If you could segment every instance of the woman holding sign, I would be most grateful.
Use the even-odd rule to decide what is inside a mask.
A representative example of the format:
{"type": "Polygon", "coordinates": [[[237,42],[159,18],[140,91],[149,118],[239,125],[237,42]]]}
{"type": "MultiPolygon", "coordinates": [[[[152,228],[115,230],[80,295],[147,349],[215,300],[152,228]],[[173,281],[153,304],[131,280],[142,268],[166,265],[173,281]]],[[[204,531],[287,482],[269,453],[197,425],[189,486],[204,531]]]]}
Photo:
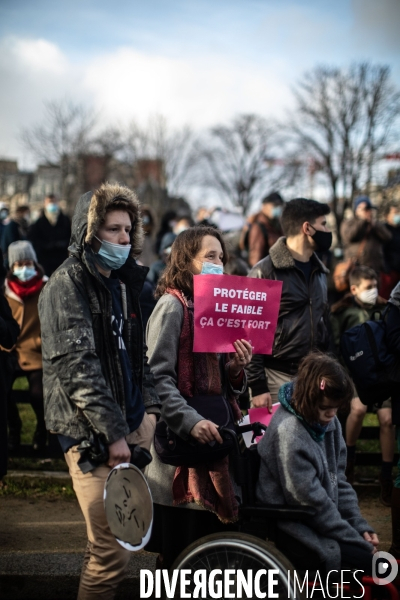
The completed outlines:
{"type": "MultiPolygon", "coordinates": [[[[160,299],[149,321],[147,332],[148,355],[157,390],[162,403],[161,415],[163,421],[174,436],[189,443],[198,442],[199,453],[208,447],[220,449],[223,442],[216,423],[206,418],[194,408],[194,401],[224,402],[235,420],[240,420],[242,416],[236,399],[246,388],[244,368],[252,358],[252,347],[246,340],[236,340],[232,354],[193,353],[193,276],[204,274],[223,274],[223,268],[227,260],[225,245],[220,232],[213,227],[191,227],[181,233],[174,242],[167,267],[160,280],[156,292],[160,299]]],[[[169,568],[177,555],[193,540],[224,528],[224,524],[237,521],[239,492],[230,476],[228,456],[214,460],[211,456],[195,467],[182,464],[175,466],[162,463],[153,448],[153,463],[149,466],[148,477],[155,505],[154,531],[148,549],[163,554],[163,568],[169,568]]]]}

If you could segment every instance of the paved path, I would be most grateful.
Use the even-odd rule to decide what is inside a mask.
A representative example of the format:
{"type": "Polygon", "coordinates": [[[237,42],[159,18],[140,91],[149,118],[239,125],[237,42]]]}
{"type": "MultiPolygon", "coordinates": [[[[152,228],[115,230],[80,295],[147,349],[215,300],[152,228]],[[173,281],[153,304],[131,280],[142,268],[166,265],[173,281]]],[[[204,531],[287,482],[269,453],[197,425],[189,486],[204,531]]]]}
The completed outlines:
{"type": "MultiPolygon", "coordinates": [[[[51,501],[38,499],[27,500],[4,496],[0,501],[0,599],[5,600],[72,600],[76,598],[80,572],[86,540],[85,524],[78,503],[74,500],[61,500],[51,501]]],[[[140,569],[154,569],[155,555],[144,552],[132,553],[127,579],[119,589],[118,600],[134,600],[139,597],[139,577],[140,569]]]]}
{"type": "MultiPolygon", "coordinates": [[[[16,497],[1,497],[0,502],[0,599],[5,600],[75,600],[77,591],[80,571],[86,540],[85,524],[76,500],[21,499],[16,497]]],[[[382,506],[377,500],[378,492],[377,487],[360,491],[360,507],[363,514],[376,530],[380,538],[382,550],[388,550],[390,543],[390,509],[382,506]]],[[[139,569],[154,569],[156,555],[144,552],[132,554],[128,577],[122,585],[117,596],[118,600],[139,600],[139,569]]]]}

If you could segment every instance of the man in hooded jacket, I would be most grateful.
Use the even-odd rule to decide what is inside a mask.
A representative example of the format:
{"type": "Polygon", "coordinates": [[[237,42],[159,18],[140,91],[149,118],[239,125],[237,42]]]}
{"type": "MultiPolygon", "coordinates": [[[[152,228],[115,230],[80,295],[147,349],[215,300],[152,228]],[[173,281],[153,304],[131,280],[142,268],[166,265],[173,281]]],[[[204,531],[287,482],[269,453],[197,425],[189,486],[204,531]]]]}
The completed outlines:
{"type": "Polygon", "coordinates": [[[137,265],[135,259],[140,254],[143,234],[138,201],[133,191],[119,185],[103,184],[97,191],[85,193],[78,201],[72,222],[72,233],[69,258],[54,272],[42,294],[39,303],[42,337],[45,416],[48,429],[58,435],[87,526],[88,540],[78,595],[79,600],[111,600],[128,566],[130,553],[117,543],[108,526],[103,505],[104,483],[112,467],[131,460],[127,442],[150,448],[160,404],[147,361],[139,303],[139,297],[148,269],[137,265]],[[100,465],[81,465],[85,455],[81,442],[87,442],[97,449],[105,449],[106,455],[100,465]]]}

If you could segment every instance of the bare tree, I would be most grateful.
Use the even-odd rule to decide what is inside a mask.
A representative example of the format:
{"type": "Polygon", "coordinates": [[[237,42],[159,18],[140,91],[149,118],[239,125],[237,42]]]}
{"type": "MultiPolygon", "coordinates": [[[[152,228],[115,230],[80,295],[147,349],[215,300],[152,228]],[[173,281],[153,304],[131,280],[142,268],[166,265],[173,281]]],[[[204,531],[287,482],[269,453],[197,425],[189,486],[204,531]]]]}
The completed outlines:
{"type": "Polygon", "coordinates": [[[168,193],[175,196],[181,195],[185,192],[188,181],[188,177],[191,166],[192,148],[194,137],[191,130],[187,125],[179,129],[174,129],[169,126],[166,118],[161,115],[155,115],[150,118],[146,126],[140,126],[136,121],[132,121],[128,127],[125,142],[125,159],[132,164],[139,160],[147,159],[160,160],[164,166],[164,172],[168,193]]]}
{"type": "Polygon", "coordinates": [[[79,104],[75,104],[71,100],[65,99],[60,101],[49,101],[45,103],[45,111],[42,123],[23,130],[21,135],[22,143],[38,162],[51,166],[56,166],[60,168],[61,176],[61,188],[64,199],[68,202],[70,189],[77,176],[77,168],[79,155],[87,153],[91,145],[93,132],[96,122],[96,117],[92,111],[79,104]]]}
{"type": "Polygon", "coordinates": [[[267,192],[283,183],[283,173],[288,171],[284,162],[276,159],[275,154],[275,128],[263,118],[254,114],[237,115],[229,125],[221,125],[213,127],[203,139],[196,146],[197,182],[204,187],[212,189],[217,192],[222,201],[228,200],[233,206],[239,207],[245,216],[255,200],[260,200],[267,192]]]}
{"type": "Polygon", "coordinates": [[[347,69],[318,67],[305,75],[294,91],[297,104],[296,113],[289,126],[298,144],[298,150],[307,156],[329,182],[332,205],[339,231],[344,211],[359,190],[370,191],[375,167],[382,153],[389,149],[400,113],[400,94],[390,81],[390,69],[386,66],[372,65],[368,63],[358,63],[347,69]]]}

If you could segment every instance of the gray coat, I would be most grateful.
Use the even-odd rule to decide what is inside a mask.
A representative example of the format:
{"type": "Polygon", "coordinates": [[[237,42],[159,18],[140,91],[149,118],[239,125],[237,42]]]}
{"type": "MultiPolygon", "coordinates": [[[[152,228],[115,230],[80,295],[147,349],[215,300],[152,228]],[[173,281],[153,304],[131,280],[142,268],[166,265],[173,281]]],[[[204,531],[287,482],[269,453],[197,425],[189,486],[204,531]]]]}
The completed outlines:
{"type": "Polygon", "coordinates": [[[285,504],[293,506],[309,507],[312,514],[306,523],[282,521],[277,524],[280,528],[319,554],[321,560],[326,560],[328,570],[340,568],[340,552],[338,541],[353,544],[372,552],[372,546],[363,539],[362,533],[374,531],[361,516],[355,491],[345,479],[346,449],[339,422],[336,416],[328,426],[323,442],[316,442],[297,417],[279,406],[258,448],[261,459],[261,466],[257,490],[257,499],[261,502],[271,504],[285,504]]]}
{"type": "MultiPolygon", "coordinates": [[[[153,374],[157,392],[161,402],[161,416],[166,422],[171,430],[184,439],[188,439],[191,430],[196,423],[204,418],[187,404],[186,400],[182,397],[177,387],[178,376],[177,372],[179,348],[179,341],[183,320],[183,306],[177,298],[169,294],[165,294],[159,300],[150,318],[147,328],[147,338],[149,365],[153,374]]],[[[152,451],[153,461],[149,466],[146,474],[155,504],[173,506],[172,485],[176,467],[163,464],[159,461],[153,446],[152,451]]],[[[244,388],[240,390],[230,390],[236,395],[242,394],[246,384],[244,380],[244,388]]],[[[189,503],[184,507],[200,509],[195,503],[189,503]]]]}

